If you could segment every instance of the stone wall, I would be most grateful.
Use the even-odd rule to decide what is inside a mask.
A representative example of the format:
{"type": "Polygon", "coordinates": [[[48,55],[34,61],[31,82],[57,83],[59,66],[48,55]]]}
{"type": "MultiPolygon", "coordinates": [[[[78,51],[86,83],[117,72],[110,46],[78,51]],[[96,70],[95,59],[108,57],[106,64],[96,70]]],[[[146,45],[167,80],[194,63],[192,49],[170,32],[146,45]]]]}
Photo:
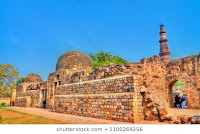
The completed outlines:
{"type": "Polygon", "coordinates": [[[58,112],[77,115],[83,116],[94,117],[98,118],[115,120],[135,122],[143,119],[142,106],[142,97],[139,91],[141,87],[142,83],[142,77],[134,75],[135,76],[125,76],[115,77],[99,80],[81,82],[81,83],[68,84],[57,87],[55,94],[55,98],[54,111],[58,112]]]}
{"type": "Polygon", "coordinates": [[[169,87],[169,95],[172,89],[172,85],[178,80],[184,83],[186,87],[186,91],[188,100],[188,108],[191,109],[200,109],[200,53],[199,55],[191,56],[178,59],[174,60],[172,60],[168,63],[166,65],[167,72],[166,79],[166,87],[169,87]]]}
{"type": "Polygon", "coordinates": [[[200,54],[198,55],[190,56],[178,59],[172,60],[166,64],[167,69],[167,73],[170,74],[178,73],[183,72],[181,73],[185,72],[186,73],[187,71],[187,74],[194,74],[199,72],[200,70],[200,54]]]}
{"type": "Polygon", "coordinates": [[[27,99],[24,95],[24,97],[18,97],[15,101],[14,106],[25,107],[27,106],[27,99]]]}
{"type": "MultiPolygon", "coordinates": [[[[138,75],[142,76],[142,81],[143,81],[142,85],[148,88],[149,92],[158,98],[159,98],[160,102],[162,105],[167,106],[167,89],[165,85],[166,81],[165,78],[166,72],[167,74],[165,64],[161,62],[158,56],[154,56],[148,59],[145,58],[140,61],[142,62],[133,63],[119,64],[121,65],[109,64],[109,65],[96,68],[93,72],[89,73],[86,73],[83,71],[76,72],[68,74],[67,70],[60,70],[56,72],[49,75],[49,79],[48,80],[52,87],[50,92],[53,93],[54,91],[57,87],[54,86],[56,81],[58,86],[60,85],[67,84],[76,83],[80,82],[97,80],[119,76],[130,75],[138,75]],[[59,82],[60,80],[60,84],[58,84],[59,82]]],[[[72,94],[76,92],[76,90],[79,90],[78,86],[77,89],[70,90],[72,94]]]]}
{"type": "Polygon", "coordinates": [[[25,82],[23,83],[22,83],[17,87],[16,92],[16,96],[14,104],[15,106],[26,107],[42,107],[41,96],[41,89],[44,86],[44,84],[38,83],[31,83],[25,82]],[[40,85],[41,87],[40,89],[40,85]]]}
{"type": "Polygon", "coordinates": [[[40,98],[40,91],[38,90],[31,90],[33,91],[28,91],[19,93],[17,94],[15,102],[15,106],[28,107],[42,107],[42,104],[40,98]]]}

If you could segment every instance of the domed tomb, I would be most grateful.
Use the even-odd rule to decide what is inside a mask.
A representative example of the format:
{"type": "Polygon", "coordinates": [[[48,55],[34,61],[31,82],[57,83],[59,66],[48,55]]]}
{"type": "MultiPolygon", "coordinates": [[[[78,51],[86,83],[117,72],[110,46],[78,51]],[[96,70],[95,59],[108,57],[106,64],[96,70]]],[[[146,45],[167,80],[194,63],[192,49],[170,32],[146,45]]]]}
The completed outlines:
{"type": "Polygon", "coordinates": [[[91,59],[85,54],[81,52],[77,51],[72,51],[68,52],[60,56],[57,62],[56,67],[56,71],[58,71],[60,69],[68,69],[79,70],[83,71],[90,72],[93,70],[93,67],[91,59]]]}
{"type": "Polygon", "coordinates": [[[42,82],[43,81],[41,77],[38,75],[34,73],[31,73],[27,75],[23,78],[22,82],[42,82]]]}

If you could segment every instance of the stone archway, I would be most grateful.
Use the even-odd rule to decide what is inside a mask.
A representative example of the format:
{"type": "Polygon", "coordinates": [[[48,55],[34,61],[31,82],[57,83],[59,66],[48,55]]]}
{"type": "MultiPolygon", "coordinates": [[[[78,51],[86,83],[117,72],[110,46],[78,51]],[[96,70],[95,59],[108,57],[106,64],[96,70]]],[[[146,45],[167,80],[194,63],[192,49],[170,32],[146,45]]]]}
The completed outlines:
{"type": "Polygon", "coordinates": [[[189,98],[187,99],[188,103],[187,101],[188,105],[188,108],[191,108],[191,104],[192,106],[190,99],[191,101],[190,97],[191,99],[191,95],[190,95],[192,90],[194,86],[192,86],[192,81],[188,75],[186,74],[182,74],[178,75],[169,75],[167,78],[167,83],[166,87],[168,88],[167,92],[168,92],[167,96],[170,109],[171,108],[175,107],[174,106],[174,102],[172,96],[173,96],[172,93],[173,88],[172,90],[174,83],[177,83],[175,82],[180,81],[184,83],[185,85],[186,98],[189,98]]]}
{"type": "Polygon", "coordinates": [[[184,103],[185,101],[184,105],[180,105],[183,107],[181,108],[187,109],[188,107],[188,99],[186,90],[186,86],[184,85],[179,86],[175,86],[176,82],[182,83],[184,84],[183,82],[178,80],[179,81],[176,80],[172,81],[169,85],[168,94],[170,106],[168,107],[173,108],[177,107],[175,105],[175,97],[177,94],[180,98],[181,97],[183,96],[185,100],[184,103]]]}

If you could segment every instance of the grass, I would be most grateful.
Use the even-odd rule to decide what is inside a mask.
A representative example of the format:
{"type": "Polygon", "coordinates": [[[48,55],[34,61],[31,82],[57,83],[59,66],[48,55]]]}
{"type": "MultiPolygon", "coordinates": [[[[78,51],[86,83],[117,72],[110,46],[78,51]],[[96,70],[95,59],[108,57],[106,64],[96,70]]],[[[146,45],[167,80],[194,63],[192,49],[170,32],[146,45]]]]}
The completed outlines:
{"type": "Polygon", "coordinates": [[[53,120],[55,119],[50,119],[40,116],[38,116],[30,114],[23,113],[19,112],[4,108],[0,108],[0,124],[68,124],[66,123],[61,121],[53,120]],[[2,122],[1,120],[2,117],[2,122]]]}
{"type": "Polygon", "coordinates": [[[5,106],[0,106],[0,108],[5,107],[9,107],[11,105],[3,105],[5,106]]]}
{"type": "Polygon", "coordinates": [[[3,102],[0,104],[0,108],[3,107],[8,107],[10,106],[5,104],[7,103],[3,102]]]}

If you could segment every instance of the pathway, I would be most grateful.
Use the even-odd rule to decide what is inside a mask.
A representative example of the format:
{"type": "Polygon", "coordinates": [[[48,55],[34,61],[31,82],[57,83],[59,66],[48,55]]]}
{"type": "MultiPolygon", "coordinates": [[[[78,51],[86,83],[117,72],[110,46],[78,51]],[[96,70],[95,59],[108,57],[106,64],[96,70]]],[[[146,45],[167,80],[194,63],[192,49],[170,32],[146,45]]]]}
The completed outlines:
{"type": "MultiPolygon", "coordinates": [[[[88,117],[79,116],[68,114],[59,113],[53,112],[52,111],[48,109],[34,108],[26,107],[28,108],[18,107],[6,107],[9,109],[20,112],[27,113],[40,116],[65,122],[72,124],[132,124],[134,123],[128,122],[122,122],[111,120],[100,119],[96,118],[88,117]]],[[[184,109],[170,108],[169,113],[170,114],[172,114],[181,115],[181,114],[194,116],[195,115],[200,115],[200,110],[192,109],[184,109]]],[[[166,124],[167,123],[155,121],[141,121],[134,124],[166,124]]]]}
{"type": "Polygon", "coordinates": [[[188,109],[174,108],[170,108],[169,110],[169,114],[184,115],[182,114],[186,115],[193,116],[197,115],[200,116],[200,109],[188,109]]]}
{"type": "MultiPolygon", "coordinates": [[[[68,114],[59,113],[53,112],[52,111],[48,109],[34,108],[26,107],[28,108],[18,107],[6,107],[9,109],[20,112],[25,113],[41,116],[48,118],[57,120],[65,122],[72,124],[134,124],[130,122],[122,122],[111,120],[100,119],[96,118],[88,117],[79,116],[68,114]]],[[[166,123],[155,121],[140,121],[135,124],[166,124],[166,123]]]]}

